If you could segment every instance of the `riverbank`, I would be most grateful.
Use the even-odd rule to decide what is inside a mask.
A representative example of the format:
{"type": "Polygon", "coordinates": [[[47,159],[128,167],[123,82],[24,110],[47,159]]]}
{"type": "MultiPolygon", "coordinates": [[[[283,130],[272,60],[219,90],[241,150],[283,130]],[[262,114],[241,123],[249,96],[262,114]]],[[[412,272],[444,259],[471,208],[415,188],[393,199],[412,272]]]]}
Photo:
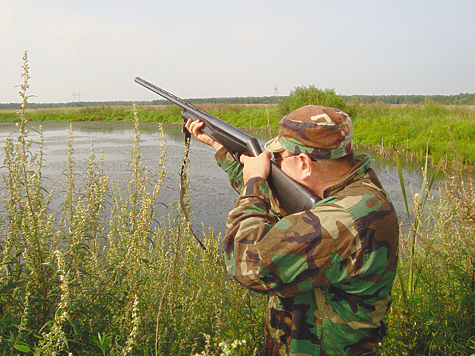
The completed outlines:
{"type": "MultiPolygon", "coordinates": [[[[354,124],[354,143],[391,151],[393,146],[398,148],[402,153],[415,155],[421,161],[427,151],[434,161],[438,161],[446,152],[449,156],[448,161],[452,160],[453,153],[457,152],[462,162],[471,165],[475,165],[475,110],[473,106],[444,105],[428,102],[423,104],[411,105],[395,105],[378,103],[349,105],[347,109],[351,114],[354,124]]],[[[280,118],[277,105],[211,104],[198,104],[197,106],[234,126],[242,128],[277,128],[280,118]]],[[[48,109],[28,109],[28,121],[97,121],[121,120],[132,121],[134,116],[133,108],[124,106],[105,106],[99,107],[48,109]]],[[[158,105],[154,106],[137,106],[137,112],[141,121],[169,123],[181,123],[180,108],[173,105],[158,105]]],[[[0,110],[0,122],[10,122],[19,120],[15,110],[0,110]]]]}

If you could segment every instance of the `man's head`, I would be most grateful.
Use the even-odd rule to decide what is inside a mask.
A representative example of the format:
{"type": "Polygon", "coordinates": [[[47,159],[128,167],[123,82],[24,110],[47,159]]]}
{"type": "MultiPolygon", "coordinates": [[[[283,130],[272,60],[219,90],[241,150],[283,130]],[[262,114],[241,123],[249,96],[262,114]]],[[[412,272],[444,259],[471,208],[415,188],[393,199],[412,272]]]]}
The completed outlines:
{"type": "Polygon", "coordinates": [[[352,168],[354,155],[351,146],[353,130],[351,119],[344,111],[330,107],[311,105],[307,105],[291,112],[282,119],[279,124],[280,130],[278,136],[268,142],[265,146],[266,150],[272,153],[276,162],[287,175],[311,189],[323,198],[323,190],[337,181],[342,176],[352,168]]]}
{"type": "Polygon", "coordinates": [[[312,160],[321,159],[335,159],[346,156],[352,151],[351,144],[353,132],[353,128],[351,119],[348,114],[336,108],[314,105],[308,105],[293,111],[282,118],[279,123],[280,130],[278,136],[266,143],[265,148],[272,153],[282,152],[286,150],[293,154],[297,155],[301,153],[306,153],[312,160]]]}

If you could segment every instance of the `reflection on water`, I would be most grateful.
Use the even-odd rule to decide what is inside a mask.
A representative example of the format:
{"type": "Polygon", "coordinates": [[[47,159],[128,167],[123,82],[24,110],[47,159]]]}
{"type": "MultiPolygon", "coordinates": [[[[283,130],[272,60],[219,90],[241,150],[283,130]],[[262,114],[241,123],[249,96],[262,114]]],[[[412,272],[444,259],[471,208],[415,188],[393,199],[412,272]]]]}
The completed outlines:
{"type": "MultiPolygon", "coordinates": [[[[125,189],[127,181],[126,177],[131,174],[132,149],[134,142],[133,122],[73,122],[73,141],[75,168],[79,181],[84,179],[92,141],[96,155],[104,154],[104,174],[125,189]]],[[[190,164],[190,174],[189,193],[192,205],[195,230],[200,231],[202,223],[213,226],[215,232],[224,232],[226,215],[235,203],[237,195],[230,187],[225,173],[217,166],[212,148],[193,140],[189,156],[190,164]]],[[[44,179],[43,185],[45,189],[54,191],[52,209],[58,210],[63,199],[66,185],[66,177],[62,174],[67,168],[67,143],[69,139],[69,123],[63,122],[42,123],[44,138],[44,168],[42,172],[44,179]]],[[[171,205],[178,201],[179,197],[180,170],[184,153],[184,139],[180,125],[163,125],[167,152],[166,173],[159,199],[162,204],[158,204],[159,214],[167,216],[171,205]]],[[[399,216],[404,219],[406,214],[397,173],[392,160],[373,157],[373,166],[396,207],[399,216]]],[[[159,169],[159,154],[161,139],[157,123],[140,123],[141,139],[141,161],[153,172],[159,169]]],[[[415,165],[407,164],[404,171],[405,184],[411,183],[416,191],[421,187],[421,172],[415,165]]],[[[6,138],[16,130],[13,123],[0,123],[0,141],[3,147],[6,138]]],[[[30,138],[35,141],[39,136],[30,129],[30,138]]],[[[39,123],[28,123],[33,128],[38,128],[39,123]]],[[[266,131],[263,135],[265,140],[270,136],[266,131]]],[[[0,187],[4,188],[2,180],[0,187]]]]}

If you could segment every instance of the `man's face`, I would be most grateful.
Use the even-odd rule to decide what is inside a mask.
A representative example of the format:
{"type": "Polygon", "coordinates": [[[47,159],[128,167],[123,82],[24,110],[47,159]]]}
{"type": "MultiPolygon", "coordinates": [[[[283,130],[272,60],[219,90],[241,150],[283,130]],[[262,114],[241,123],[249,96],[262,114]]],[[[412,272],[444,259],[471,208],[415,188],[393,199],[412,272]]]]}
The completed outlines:
{"type": "Polygon", "coordinates": [[[279,166],[284,173],[299,183],[303,183],[300,178],[299,166],[296,163],[298,159],[298,155],[286,150],[282,151],[273,153],[275,163],[279,166]]]}
{"type": "Polygon", "coordinates": [[[286,150],[282,151],[273,153],[274,160],[277,165],[281,168],[282,168],[283,162],[287,159],[291,157],[295,157],[296,155],[286,150]]]}

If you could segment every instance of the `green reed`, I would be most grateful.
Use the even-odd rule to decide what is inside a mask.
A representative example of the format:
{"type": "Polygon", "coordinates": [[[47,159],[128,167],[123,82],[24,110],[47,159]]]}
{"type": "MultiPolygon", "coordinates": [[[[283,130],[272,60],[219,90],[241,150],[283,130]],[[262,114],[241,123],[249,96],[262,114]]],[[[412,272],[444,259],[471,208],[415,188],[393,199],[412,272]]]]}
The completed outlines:
{"type": "Polygon", "coordinates": [[[384,340],[383,355],[472,355],[475,351],[474,317],[475,295],[475,195],[473,175],[466,171],[457,156],[445,173],[446,177],[438,189],[439,197],[435,198],[433,193],[435,177],[442,167],[443,157],[439,161],[432,176],[429,178],[427,157],[422,172],[422,183],[417,192],[412,191],[412,196],[406,196],[406,187],[401,171],[401,164],[397,152],[395,152],[397,166],[410,225],[401,227],[401,246],[398,271],[398,280],[393,289],[393,304],[387,319],[389,327],[388,337],[384,340]]]}

